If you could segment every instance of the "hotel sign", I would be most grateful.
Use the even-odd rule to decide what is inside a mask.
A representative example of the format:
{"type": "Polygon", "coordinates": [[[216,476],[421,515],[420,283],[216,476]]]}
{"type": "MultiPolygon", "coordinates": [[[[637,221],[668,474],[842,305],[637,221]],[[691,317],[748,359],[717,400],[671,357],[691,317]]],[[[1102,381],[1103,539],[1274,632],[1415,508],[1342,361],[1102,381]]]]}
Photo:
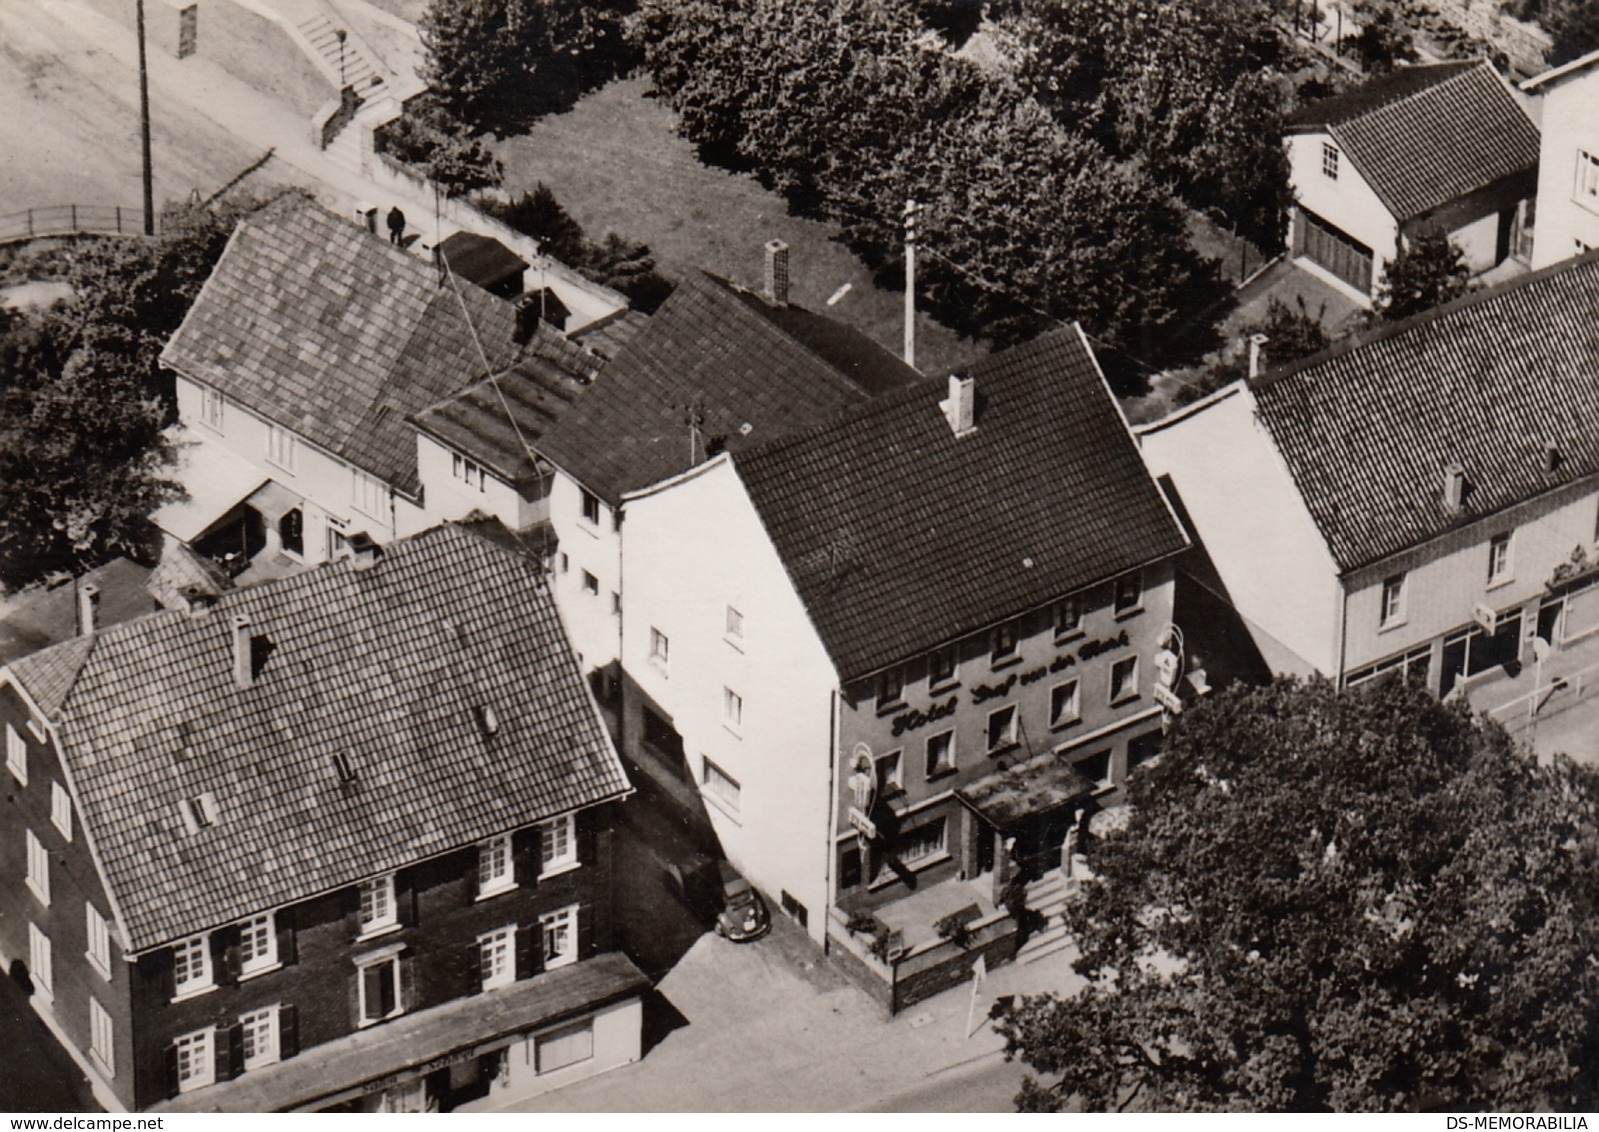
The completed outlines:
{"type": "Polygon", "coordinates": [[[848,818],[850,825],[867,838],[875,840],[878,836],[878,830],[874,822],[858,808],[851,806],[848,812],[848,818]]]}

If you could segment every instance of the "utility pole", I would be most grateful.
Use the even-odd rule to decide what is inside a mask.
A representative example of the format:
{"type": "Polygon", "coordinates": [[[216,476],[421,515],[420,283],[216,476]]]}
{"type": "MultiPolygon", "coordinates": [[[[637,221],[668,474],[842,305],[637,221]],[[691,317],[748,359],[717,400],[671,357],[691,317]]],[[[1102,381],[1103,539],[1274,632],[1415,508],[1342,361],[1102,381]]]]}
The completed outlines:
{"type": "Polygon", "coordinates": [[[136,19],[138,44],[141,120],[143,211],[145,236],[155,236],[155,218],[153,198],[153,178],[151,148],[151,133],[145,27],[144,0],[136,0],[136,19]]]}
{"type": "Polygon", "coordinates": [[[904,361],[909,367],[915,368],[915,259],[917,232],[916,226],[920,208],[914,199],[907,199],[904,212],[905,244],[905,276],[904,361]]]}

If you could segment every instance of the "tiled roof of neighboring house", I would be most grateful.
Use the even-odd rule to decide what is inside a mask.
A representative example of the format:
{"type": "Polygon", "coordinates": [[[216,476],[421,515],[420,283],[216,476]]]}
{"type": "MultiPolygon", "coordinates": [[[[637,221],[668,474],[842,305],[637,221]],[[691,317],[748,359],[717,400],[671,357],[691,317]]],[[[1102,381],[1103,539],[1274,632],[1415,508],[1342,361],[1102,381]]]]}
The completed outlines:
{"type": "Polygon", "coordinates": [[[574,333],[571,338],[604,359],[614,358],[642,327],[648,324],[650,315],[628,308],[612,317],[586,327],[574,333]]]}
{"type": "Polygon", "coordinates": [[[717,277],[692,273],[600,373],[591,390],[547,434],[540,449],[589,490],[615,504],[624,493],[676,475],[705,458],[706,445],[718,441],[729,448],[816,424],[884,389],[902,387],[921,380],[914,370],[855,330],[799,308],[776,306],[717,277]],[[699,417],[698,443],[690,420],[699,417]]]}
{"type": "Polygon", "coordinates": [[[134,951],[276,907],[567,811],[621,795],[629,786],[582,678],[537,565],[458,527],[448,525],[390,545],[377,563],[362,569],[348,561],[224,595],[204,614],[158,612],[23,658],[11,670],[59,728],[71,785],[134,951]],[[265,642],[255,684],[243,689],[234,681],[233,619],[242,616],[265,642]],[[208,792],[215,798],[216,823],[188,833],[179,802],[208,792]],[[348,757],[356,776],[342,784],[333,757],[348,757]],[[483,706],[492,706],[498,728],[483,726],[483,706]]]}
{"type": "Polygon", "coordinates": [[[976,431],[957,439],[939,405],[942,391],[924,387],[885,397],[828,425],[734,454],[733,461],[841,678],[850,680],[1185,548],[1185,537],[1152,481],[1080,331],[1065,328],[981,361],[971,369],[977,396],[976,431]]]}
{"type": "Polygon", "coordinates": [[[1454,63],[1405,68],[1347,94],[1309,105],[1293,115],[1292,132],[1327,130],[1388,210],[1401,221],[1417,217],[1508,176],[1535,173],[1541,148],[1538,129],[1488,62],[1454,63]]]}
{"type": "Polygon", "coordinates": [[[217,597],[231,588],[232,582],[220,565],[196,551],[188,544],[175,538],[165,540],[160,561],[146,580],[146,589],[160,606],[167,609],[187,609],[193,600],[217,597]]]}
{"type": "Polygon", "coordinates": [[[71,584],[32,587],[0,600],[0,663],[5,663],[78,635],[78,586],[91,583],[99,587],[97,618],[101,625],[115,624],[151,611],[156,604],[145,588],[151,569],[120,557],[90,571],[71,584]]]}
{"type": "Polygon", "coordinates": [[[1339,567],[1346,570],[1366,565],[1554,488],[1599,472],[1599,434],[1587,424],[1599,418],[1599,257],[1598,253],[1525,277],[1324,352],[1285,370],[1265,375],[1253,385],[1258,410],[1339,567]],[[1450,515],[1443,503],[1444,469],[1458,461],[1469,485],[1461,513],[1450,515]],[[1560,456],[1553,471],[1544,470],[1544,449],[1553,440],[1560,456]]]}
{"type": "Polygon", "coordinates": [[[533,485],[550,469],[538,467],[528,447],[536,448],[541,438],[587,389],[601,361],[540,324],[529,350],[507,371],[476,383],[418,414],[413,421],[419,430],[480,463],[521,490],[533,485]]]}
{"type": "Polygon", "coordinates": [[[481,287],[488,288],[514,277],[519,278],[529,265],[512,250],[493,238],[462,230],[452,234],[437,245],[436,253],[441,254],[450,268],[456,275],[481,287]]]}
{"type": "Polygon", "coordinates": [[[165,364],[182,374],[219,389],[229,398],[406,492],[416,490],[415,439],[404,418],[465,385],[473,377],[509,364],[515,355],[513,306],[468,283],[442,284],[436,268],[311,202],[298,197],[244,220],[162,357],[165,364]],[[485,367],[474,344],[472,326],[489,357],[485,367]]]}

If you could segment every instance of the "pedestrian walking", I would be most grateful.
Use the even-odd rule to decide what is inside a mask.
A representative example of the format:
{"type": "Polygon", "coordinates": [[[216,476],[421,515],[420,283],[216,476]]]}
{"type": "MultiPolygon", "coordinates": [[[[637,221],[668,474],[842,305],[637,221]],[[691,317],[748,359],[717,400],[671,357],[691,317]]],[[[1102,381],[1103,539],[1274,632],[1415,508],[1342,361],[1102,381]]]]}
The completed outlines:
{"type": "Polygon", "coordinates": [[[387,225],[392,243],[398,246],[403,246],[403,240],[406,223],[405,217],[399,206],[393,206],[387,216],[387,225]]]}

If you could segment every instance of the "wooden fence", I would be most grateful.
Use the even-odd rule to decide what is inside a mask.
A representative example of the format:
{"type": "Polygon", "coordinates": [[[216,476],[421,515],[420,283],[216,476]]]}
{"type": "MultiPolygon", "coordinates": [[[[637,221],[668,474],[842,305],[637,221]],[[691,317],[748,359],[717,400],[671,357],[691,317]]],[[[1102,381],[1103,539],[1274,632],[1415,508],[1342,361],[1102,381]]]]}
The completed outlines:
{"type": "MultiPolygon", "coordinates": [[[[0,244],[40,237],[80,235],[143,235],[143,209],[138,207],[63,204],[30,209],[0,216],[0,244]]],[[[161,220],[157,215],[157,230],[161,220]]]]}

